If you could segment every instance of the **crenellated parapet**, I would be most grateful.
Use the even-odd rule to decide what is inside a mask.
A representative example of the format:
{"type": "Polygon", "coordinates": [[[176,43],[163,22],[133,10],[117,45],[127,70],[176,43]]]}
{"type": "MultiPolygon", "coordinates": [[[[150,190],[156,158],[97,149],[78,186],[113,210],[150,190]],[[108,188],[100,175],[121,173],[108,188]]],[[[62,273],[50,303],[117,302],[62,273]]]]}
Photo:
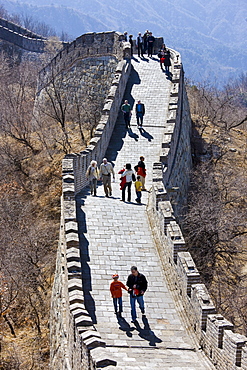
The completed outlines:
{"type": "Polygon", "coordinates": [[[31,52],[40,53],[44,52],[47,39],[30,31],[30,30],[24,28],[2,18],[0,18],[0,40],[2,40],[15,45],[22,49],[26,50],[31,52]]]}
{"type": "Polygon", "coordinates": [[[93,58],[113,57],[117,60],[128,59],[130,58],[130,47],[129,43],[123,42],[123,35],[120,33],[112,31],[113,32],[91,33],[84,34],[76,39],[72,43],[68,43],[51,61],[47,66],[40,71],[37,91],[40,92],[44,87],[48,85],[52,78],[54,78],[65,71],[69,71],[75,65],[82,60],[93,58]]]}
{"type": "Polygon", "coordinates": [[[234,332],[234,325],[217,312],[212,299],[206,287],[201,281],[200,275],[193,259],[186,247],[182,232],[178,222],[182,208],[186,206],[186,199],[190,178],[190,172],[192,167],[190,141],[191,131],[191,121],[188,101],[184,84],[184,75],[180,55],[172,50],[174,65],[168,114],[163,140],[160,150],[160,162],[153,163],[153,179],[152,190],[149,196],[148,213],[149,219],[165,274],[181,308],[181,313],[201,347],[211,360],[216,369],[227,370],[247,369],[247,337],[234,332]]]}

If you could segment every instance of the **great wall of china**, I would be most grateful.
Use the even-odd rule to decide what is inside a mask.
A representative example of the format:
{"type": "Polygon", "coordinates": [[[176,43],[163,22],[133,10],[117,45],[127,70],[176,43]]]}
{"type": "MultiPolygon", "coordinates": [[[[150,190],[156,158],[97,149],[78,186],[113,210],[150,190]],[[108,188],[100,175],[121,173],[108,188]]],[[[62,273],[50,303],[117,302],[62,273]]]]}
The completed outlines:
{"type": "MultiPolygon", "coordinates": [[[[99,124],[96,128],[94,135],[86,149],[79,153],[68,155],[64,158],[62,165],[63,178],[62,183],[60,234],[51,306],[50,334],[51,338],[51,357],[50,368],[54,370],[75,369],[115,368],[120,369],[151,369],[150,365],[135,367],[134,357],[126,362],[126,366],[119,365],[113,347],[128,347],[131,352],[131,338],[122,344],[116,341],[112,346],[108,343],[97,322],[87,309],[84,284],[87,284],[83,251],[86,224],[90,222],[90,214],[86,206],[84,212],[86,216],[83,220],[79,216],[88,196],[85,192],[88,184],[85,173],[90,161],[95,158],[99,164],[113,144],[111,140],[114,127],[122,125],[119,110],[134,71],[141,76],[141,70],[147,68],[145,62],[135,63],[130,57],[130,45],[124,42],[121,33],[109,32],[107,33],[92,33],[81,36],[59,53],[45,69],[40,72],[39,93],[49,81],[51,70],[56,73],[74,71],[76,63],[90,63],[90,66],[100,65],[108,77],[107,95],[99,124]],[[115,60],[109,69],[109,59],[115,60]]],[[[159,134],[161,138],[156,146],[150,144],[151,152],[155,149],[159,155],[149,158],[149,179],[150,193],[146,195],[146,213],[164,279],[163,284],[168,287],[175,310],[175,319],[180,318],[185,328],[196,356],[200,356],[202,349],[206,356],[195,358],[196,364],[190,368],[230,370],[238,369],[247,370],[247,338],[235,332],[232,324],[221,315],[217,313],[212,300],[204,284],[201,283],[200,275],[192,258],[186,247],[180,227],[178,217],[180,209],[186,202],[186,196],[190,180],[189,175],[192,164],[190,146],[191,124],[189,108],[184,82],[184,73],[180,54],[171,49],[173,59],[172,68],[173,80],[165,83],[168,95],[164,116],[159,119],[159,134]]],[[[41,52],[43,40],[30,39],[19,30],[8,29],[8,25],[1,22],[0,38],[24,49],[41,52]]],[[[88,235],[88,264],[93,257],[93,245],[88,235]]],[[[165,352],[171,350],[167,347],[159,350],[163,353],[161,368],[172,368],[165,365],[166,361],[165,352]]],[[[101,239],[100,247],[103,251],[108,249],[109,240],[107,236],[101,239]]],[[[124,242],[122,248],[115,244],[115,249],[119,249],[119,256],[125,256],[124,242]]],[[[149,365],[156,356],[146,349],[149,365]]],[[[149,262],[140,258],[139,266],[143,262],[142,271],[149,262]]],[[[99,209],[102,215],[97,222],[103,222],[105,213],[99,209]]],[[[174,368],[187,368],[180,365],[173,361],[174,368]]],[[[179,361],[187,357],[184,351],[179,361]]],[[[160,38],[157,42],[157,48],[163,40],[160,38]]],[[[125,273],[129,267],[128,263],[123,269],[125,273]]],[[[159,100],[162,90],[154,99],[159,100]]],[[[127,152],[132,151],[132,147],[126,147],[127,152]]],[[[140,348],[145,349],[144,343],[140,343],[140,348]]],[[[138,82],[132,83],[142,85],[142,79],[138,82]]],[[[114,214],[112,214],[113,228],[114,224],[114,214]]],[[[177,352],[175,347],[174,358],[177,352]]],[[[129,145],[127,140],[124,145],[129,145]]]]}

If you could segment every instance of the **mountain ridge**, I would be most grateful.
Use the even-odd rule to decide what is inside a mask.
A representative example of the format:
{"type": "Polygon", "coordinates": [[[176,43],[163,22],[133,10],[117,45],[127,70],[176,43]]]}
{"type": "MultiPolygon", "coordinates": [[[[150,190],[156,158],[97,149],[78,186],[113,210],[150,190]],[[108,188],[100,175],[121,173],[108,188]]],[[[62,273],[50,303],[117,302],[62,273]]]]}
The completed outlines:
{"type": "Polygon", "coordinates": [[[59,33],[63,31],[75,38],[86,32],[101,32],[109,30],[117,30],[122,32],[126,30],[135,35],[148,29],[152,30],[155,36],[163,36],[166,44],[170,47],[182,52],[182,57],[187,74],[189,78],[202,81],[207,78],[213,81],[217,78],[221,84],[245,71],[245,61],[247,57],[246,45],[247,35],[246,19],[247,15],[247,4],[242,0],[238,0],[238,4],[233,4],[228,0],[224,0],[220,3],[216,0],[211,0],[207,5],[201,0],[178,0],[173,2],[166,0],[155,0],[151,2],[144,0],[140,3],[136,0],[127,0],[123,3],[119,0],[106,0],[102,1],[98,0],[84,1],[70,0],[53,0],[52,5],[48,0],[44,0],[41,6],[37,0],[22,0],[16,1],[12,0],[0,1],[8,11],[31,15],[37,20],[45,22],[52,27],[59,33]]]}

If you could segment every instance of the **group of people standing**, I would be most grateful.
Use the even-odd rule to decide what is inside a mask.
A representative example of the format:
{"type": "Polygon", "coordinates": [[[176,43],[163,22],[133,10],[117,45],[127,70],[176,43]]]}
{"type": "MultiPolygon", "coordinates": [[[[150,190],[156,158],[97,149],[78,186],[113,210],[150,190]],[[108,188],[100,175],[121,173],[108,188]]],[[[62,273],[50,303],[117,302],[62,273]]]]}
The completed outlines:
{"type": "MultiPolygon", "coordinates": [[[[146,170],[144,161],[145,159],[142,155],[137,165],[132,170],[130,162],[126,164],[123,169],[118,172],[121,176],[120,188],[122,193],[121,201],[125,202],[125,194],[127,188],[127,201],[131,203],[131,186],[133,181],[135,185],[136,195],[137,196],[136,201],[137,203],[141,203],[141,191],[145,191],[145,184],[146,170]]],[[[112,195],[111,177],[113,177],[113,181],[115,181],[115,174],[114,169],[111,163],[110,164],[105,157],[99,169],[98,169],[96,160],[92,160],[86,172],[86,177],[89,181],[91,193],[91,195],[96,196],[97,194],[97,181],[102,179],[105,194],[106,198],[112,195]]]]}
{"type": "MultiPolygon", "coordinates": [[[[154,45],[155,39],[151,31],[146,30],[146,31],[143,35],[140,31],[136,39],[136,47],[138,52],[138,56],[140,57],[144,57],[144,54],[148,53],[148,57],[152,58],[154,49],[154,45]]],[[[128,39],[128,33],[124,32],[125,41],[129,41],[130,45],[131,45],[131,56],[133,56],[134,48],[134,43],[133,36],[131,33],[129,36],[129,40],[128,39]]]]}

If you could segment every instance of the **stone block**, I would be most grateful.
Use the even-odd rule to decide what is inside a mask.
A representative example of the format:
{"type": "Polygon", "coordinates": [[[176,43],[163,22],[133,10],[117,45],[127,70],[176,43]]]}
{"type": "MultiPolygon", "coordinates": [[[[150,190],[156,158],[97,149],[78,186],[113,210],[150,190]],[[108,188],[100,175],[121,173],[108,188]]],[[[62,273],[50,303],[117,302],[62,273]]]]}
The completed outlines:
{"type": "Polygon", "coordinates": [[[116,94],[117,88],[117,87],[118,86],[115,85],[111,86],[111,87],[108,94],[108,99],[114,99],[116,94]]]}
{"type": "Polygon", "coordinates": [[[86,331],[82,334],[81,335],[82,339],[84,340],[88,339],[92,337],[99,338],[100,340],[101,336],[98,331],[94,330],[88,330],[86,331]]]}
{"type": "Polygon", "coordinates": [[[89,141],[90,145],[97,146],[100,140],[101,140],[101,136],[96,137],[94,136],[90,141],[90,143],[89,141]]]}
{"type": "Polygon", "coordinates": [[[167,234],[167,227],[170,223],[171,221],[175,221],[172,205],[171,205],[170,201],[162,201],[158,203],[158,210],[161,214],[163,219],[164,219],[163,228],[164,226],[164,233],[167,234]]]}
{"type": "Polygon", "coordinates": [[[91,318],[88,312],[84,307],[84,309],[82,308],[78,308],[72,311],[74,318],[77,318],[83,315],[84,316],[88,316],[91,320],[91,318]]]}
{"type": "Polygon", "coordinates": [[[80,274],[81,272],[81,262],[75,261],[70,261],[72,262],[67,262],[67,266],[68,272],[75,273],[79,272],[80,274]]]}
{"type": "Polygon", "coordinates": [[[160,154],[160,162],[161,162],[165,165],[167,165],[168,161],[168,157],[170,150],[170,148],[168,147],[163,147],[163,144],[162,147],[160,154]]]}
{"type": "Polygon", "coordinates": [[[226,330],[224,331],[223,344],[223,349],[225,356],[226,359],[227,357],[227,370],[234,369],[235,369],[235,366],[240,367],[241,367],[242,357],[242,348],[246,345],[247,341],[247,337],[237,333],[234,333],[230,330],[226,330]]]}
{"type": "Polygon", "coordinates": [[[173,109],[171,110],[169,110],[168,113],[168,117],[167,122],[168,124],[173,123],[177,122],[176,121],[177,111],[173,109]]]}
{"type": "Polygon", "coordinates": [[[186,251],[186,247],[184,239],[180,228],[176,221],[171,221],[167,226],[167,237],[170,239],[173,246],[173,259],[176,264],[177,262],[177,253],[180,252],[186,251]]]}
{"type": "Polygon", "coordinates": [[[73,162],[74,162],[73,158],[64,158],[62,161],[62,172],[65,173],[73,173],[73,162]]]}
{"type": "Polygon", "coordinates": [[[63,175],[63,182],[66,183],[74,183],[74,174],[67,174],[63,175]]]}
{"type": "Polygon", "coordinates": [[[64,200],[63,203],[64,214],[64,218],[65,222],[68,221],[76,221],[76,205],[75,200],[64,200]]]}
{"type": "Polygon", "coordinates": [[[79,238],[78,233],[70,232],[65,235],[66,239],[66,242],[67,248],[75,247],[79,247],[79,238]]]}
{"type": "Polygon", "coordinates": [[[197,331],[201,330],[206,331],[207,323],[207,316],[210,314],[215,314],[216,312],[213,302],[204,284],[194,284],[196,285],[192,285],[191,296],[191,305],[193,309],[196,320],[195,321],[195,330],[197,331]]]}
{"type": "Polygon", "coordinates": [[[183,289],[183,294],[186,295],[191,296],[191,286],[194,284],[200,283],[201,282],[200,275],[199,271],[198,271],[194,262],[189,252],[178,252],[177,257],[177,268],[178,274],[181,280],[181,285],[183,289]]]}
{"type": "Polygon", "coordinates": [[[75,261],[77,262],[81,262],[80,256],[80,252],[79,249],[75,248],[74,247],[72,251],[72,248],[69,248],[66,252],[66,254],[67,262],[71,262],[75,261]]]}
{"type": "Polygon", "coordinates": [[[85,305],[84,304],[84,295],[82,291],[78,290],[74,290],[69,292],[69,301],[70,305],[76,304],[77,303],[85,305]]]}
{"type": "Polygon", "coordinates": [[[85,316],[82,312],[81,315],[75,318],[75,323],[77,327],[81,327],[90,326],[92,325],[92,320],[90,316],[86,315],[85,316]]]}
{"type": "Polygon", "coordinates": [[[161,162],[155,162],[157,163],[153,163],[153,182],[162,181],[163,181],[163,167],[161,162]]]}
{"type": "Polygon", "coordinates": [[[84,303],[80,303],[76,302],[72,304],[71,303],[69,307],[71,312],[75,311],[73,310],[81,309],[82,311],[85,310],[85,306],[84,303]]]}
{"type": "Polygon", "coordinates": [[[170,148],[172,139],[172,134],[169,133],[165,133],[163,137],[162,146],[162,148],[170,148]]]}
{"type": "Polygon", "coordinates": [[[78,233],[78,223],[73,221],[68,221],[70,222],[65,223],[65,232],[66,234],[69,233],[73,232],[78,233]]]}
{"type": "Polygon", "coordinates": [[[168,126],[165,127],[164,133],[165,135],[170,134],[172,135],[174,131],[175,127],[175,123],[174,122],[170,122],[168,126]]]}
{"type": "Polygon", "coordinates": [[[222,351],[223,345],[223,338],[225,330],[233,330],[234,327],[232,323],[225,319],[222,315],[218,314],[214,314],[212,315],[208,315],[207,320],[207,324],[205,340],[205,351],[207,355],[211,358],[214,364],[219,364],[225,361],[224,356],[223,349],[222,351]]]}
{"type": "Polygon", "coordinates": [[[82,282],[82,280],[80,279],[70,279],[72,280],[68,281],[68,290],[69,292],[77,290],[79,291],[83,291],[82,282]]]}
{"type": "Polygon", "coordinates": [[[242,353],[241,364],[242,370],[247,370],[247,348],[246,344],[243,348],[242,346],[242,353]]]}
{"type": "Polygon", "coordinates": [[[104,349],[102,349],[99,347],[91,350],[90,353],[95,364],[96,368],[100,368],[110,366],[116,366],[117,364],[117,362],[113,359],[112,359],[110,354],[104,349]]]}
{"type": "Polygon", "coordinates": [[[94,348],[101,347],[105,347],[106,343],[101,339],[103,338],[94,337],[94,336],[84,340],[84,342],[89,350],[93,349],[94,348]]]}
{"type": "Polygon", "coordinates": [[[158,181],[153,183],[153,191],[155,199],[156,209],[158,209],[158,203],[162,201],[167,200],[167,194],[166,190],[162,181],[158,181]]]}

